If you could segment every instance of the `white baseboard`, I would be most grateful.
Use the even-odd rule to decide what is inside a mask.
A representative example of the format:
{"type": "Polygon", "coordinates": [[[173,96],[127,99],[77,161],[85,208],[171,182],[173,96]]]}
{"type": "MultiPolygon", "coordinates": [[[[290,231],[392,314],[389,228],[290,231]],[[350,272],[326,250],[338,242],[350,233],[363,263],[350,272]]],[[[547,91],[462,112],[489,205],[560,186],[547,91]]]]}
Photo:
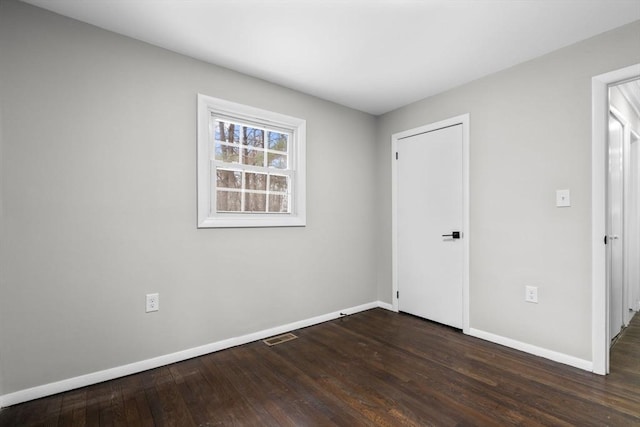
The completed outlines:
{"type": "Polygon", "coordinates": [[[378,301],[365,304],[264,330],[249,334],[220,341],[189,349],[137,362],[63,380],[14,392],[0,396],[0,408],[83,387],[152,369],[240,345],[332,320],[340,317],[344,314],[348,315],[378,307],[388,309],[389,304],[378,301]]]}
{"type": "Polygon", "coordinates": [[[593,369],[593,362],[586,360],[540,347],[515,340],[473,328],[470,328],[468,334],[471,336],[495,343],[554,361],[591,372],[593,369]]]}
{"type": "Polygon", "coordinates": [[[382,308],[391,311],[395,311],[392,304],[383,302],[382,301],[378,301],[377,303],[379,308],[382,308]]]}

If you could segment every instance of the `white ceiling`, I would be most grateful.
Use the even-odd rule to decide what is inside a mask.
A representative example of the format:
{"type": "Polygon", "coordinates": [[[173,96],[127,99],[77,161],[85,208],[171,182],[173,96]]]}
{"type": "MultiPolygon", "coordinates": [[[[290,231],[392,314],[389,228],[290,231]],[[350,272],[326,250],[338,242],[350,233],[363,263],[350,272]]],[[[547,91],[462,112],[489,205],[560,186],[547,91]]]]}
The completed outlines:
{"type": "Polygon", "coordinates": [[[82,21],[193,57],[373,114],[380,114],[636,20],[640,20],[640,0],[22,0],[27,2],[82,21]]]}

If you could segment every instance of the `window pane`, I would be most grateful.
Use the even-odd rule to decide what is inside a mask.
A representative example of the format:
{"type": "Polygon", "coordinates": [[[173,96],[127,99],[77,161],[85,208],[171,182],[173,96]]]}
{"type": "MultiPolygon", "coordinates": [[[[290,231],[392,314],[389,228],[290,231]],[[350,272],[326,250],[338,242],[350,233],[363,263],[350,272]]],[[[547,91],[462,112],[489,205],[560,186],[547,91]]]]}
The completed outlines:
{"type": "Polygon", "coordinates": [[[242,163],[244,164],[264,167],[264,151],[257,149],[249,149],[243,148],[242,151],[243,159],[242,163]]]}
{"type": "Polygon", "coordinates": [[[283,152],[287,152],[288,146],[288,136],[289,135],[271,131],[267,133],[269,138],[268,144],[268,148],[274,150],[282,151],[283,152]]]}
{"type": "Polygon", "coordinates": [[[219,212],[239,212],[241,209],[241,199],[242,193],[233,191],[217,191],[216,202],[216,210],[219,212]]]}
{"type": "Polygon", "coordinates": [[[215,139],[218,141],[222,141],[239,143],[240,139],[240,126],[235,124],[222,121],[216,120],[215,133],[215,139]]]}
{"type": "Polygon", "coordinates": [[[239,148],[223,145],[219,143],[216,143],[215,148],[215,159],[231,163],[239,163],[239,148]]]}
{"type": "Polygon", "coordinates": [[[270,177],[269,191],[288,192],[288,176],[272,175],[270,177]]]}
{"type": "Polygon", "coordinates": [[[255,173],[247,172],[245,176],[245,189],[250,190],[257,190],[266,191],[266,187],[267,175],[260,173],[255,173]]]}
{"type": "Polygon", "coordinates": [[[216,186],[219,188],[242,188],[242,173],[239,171],[228,170],[220,169],[216,169],[216,186]]]}
{"type": "Polygon", "coordinates": [[[286,169],[288,165],[287,164],[287,157],[289,157],[285,154],[282,154],[268,153],[268,167],[276,168],[281,169],[286,169]]]}
{"type": "Polygon", "coordinates": [[[288,195],[269,195],[269,212],[287,213],[289,212],[288,205],[288,195]]]}
{"type": "Polygon", "coordinates": [[[266,212],[266,194],[245,193],[245,212],[266,212]]]}
{"type": "Polygon", "coordinates": [[[264,131],[261,129],[257,129],[249,127],[243,127],[243,144],[255,147],[264,148],[264,131]]]}

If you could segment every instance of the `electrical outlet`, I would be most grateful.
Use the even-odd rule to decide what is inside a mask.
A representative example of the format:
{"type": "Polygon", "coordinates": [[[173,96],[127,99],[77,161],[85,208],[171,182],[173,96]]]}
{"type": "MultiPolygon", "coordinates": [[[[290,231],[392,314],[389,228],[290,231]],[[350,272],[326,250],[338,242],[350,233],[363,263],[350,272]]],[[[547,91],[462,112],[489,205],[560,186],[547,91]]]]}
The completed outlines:
{"type": "Polygon", "coordinates": [[[158,293],[154,293],[152,294],[147,294],[146,297],[146,313],[151,312],[158,311],[159,309],[159,295],[158,293]]]}
{"type": "Polygon", "coordinates": [[[534,303],[538,303],[538,288],[535,286],[526,286],[525,289],[525,301],[528,302],[534,303]]]}

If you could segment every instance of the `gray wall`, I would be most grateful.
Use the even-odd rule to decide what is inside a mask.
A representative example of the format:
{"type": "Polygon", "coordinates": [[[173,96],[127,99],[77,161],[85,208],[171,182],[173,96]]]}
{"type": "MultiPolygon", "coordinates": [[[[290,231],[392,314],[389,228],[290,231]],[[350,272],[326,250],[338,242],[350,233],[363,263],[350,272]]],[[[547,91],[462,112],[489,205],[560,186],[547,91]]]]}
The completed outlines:
{"type": "Polygon", "coordinates": [[[375,180],[374,117],[133,40],[14,1],[2,1],[0,13],[0,97],[2,104],[2,186],[4,207],[0,293],[0,348],[4,393],[11,392],[198,346],[376,300],[374,236],[375,180]],[[196,229],[196,96],[198,92],[307,119],[307,228],[196,229]],[[160,312],[144,314],[145,293],[160,292],[160,312]]]}
{"type": "Polygon", "coordinates": [[[591,166],[591,77],[640,62],[640,21],[631,24],[386,114],[377,123],[379,216],[378,269],[378,296],[380,300],[391,302],[391,235],[390,140],[393,133],[470,112],[470,327],[591,361],[591,166]],[[571,189],[572,208],[555,208],[555,190],[565,188],[571,189]],[[539,304],[524,303],[524,285],[538,285],[539,304]]]}

